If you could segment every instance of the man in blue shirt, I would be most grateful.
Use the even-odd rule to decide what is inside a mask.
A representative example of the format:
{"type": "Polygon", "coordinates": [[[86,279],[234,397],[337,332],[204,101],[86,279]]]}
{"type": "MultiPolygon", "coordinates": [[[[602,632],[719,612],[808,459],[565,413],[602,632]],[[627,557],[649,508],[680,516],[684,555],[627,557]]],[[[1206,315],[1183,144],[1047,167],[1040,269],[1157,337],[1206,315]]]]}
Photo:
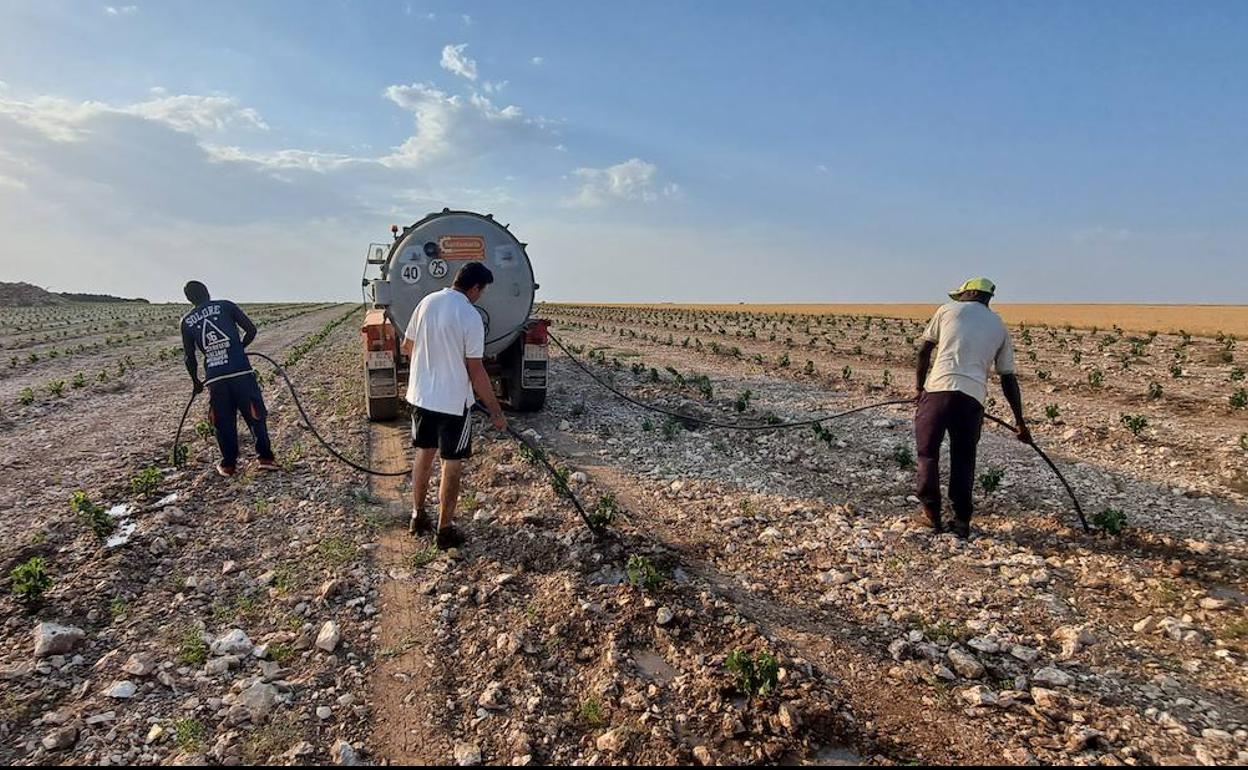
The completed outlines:
{"type": "Polygon", "coordinates": [[[213,424],[222,459],[216,468],[219,474],[226,477],[235,475],[238,453],[237,414],[241,413],[255,440],[259,468],[266,471],[279,470],[271,448],[266,422],[267,412],[255,373],[245,353],[245,347],[255,339],[257,328],[235,303],[225,300],[212,300],[204,283],[190,280],[184,288],[185,297],[195,306],[180,322],[187,370],[191,376],[195,394],[208,387],[210,402],[209,418],[213,424]],[[197,349],[204,354],[205,374],[202,383],[198,376],[197,349]]]}

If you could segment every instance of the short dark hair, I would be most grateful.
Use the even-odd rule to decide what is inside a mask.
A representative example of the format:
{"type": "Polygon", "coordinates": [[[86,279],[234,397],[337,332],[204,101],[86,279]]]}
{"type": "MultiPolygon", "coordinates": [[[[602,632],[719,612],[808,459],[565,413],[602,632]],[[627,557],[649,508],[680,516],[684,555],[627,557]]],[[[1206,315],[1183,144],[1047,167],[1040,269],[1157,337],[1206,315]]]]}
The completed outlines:
{"type": "Polygon", "coordinates": [[[466,264],[459,269],[454,279],[453,286],[462,291],[467,291],[479,286],[483,287],[493,283],[494,279],[493,273],[483,263],[474,261],[466,264]]]}
{"type": "Polygon", "coordinates": [[[197,305],[207,301],[211,298],[207,286],[198,280],[193,280],[186,283],[184,287],[184,294],[189,301],[197,305]]]}

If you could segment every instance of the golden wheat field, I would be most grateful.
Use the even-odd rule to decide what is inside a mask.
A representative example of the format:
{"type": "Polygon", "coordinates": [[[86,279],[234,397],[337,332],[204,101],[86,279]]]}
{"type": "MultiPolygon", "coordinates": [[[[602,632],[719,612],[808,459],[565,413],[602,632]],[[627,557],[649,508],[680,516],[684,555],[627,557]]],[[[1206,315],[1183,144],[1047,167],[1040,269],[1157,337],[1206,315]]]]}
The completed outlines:
{"type": "MultiPolygon", "coordinates": [[[[1183,330],[1195,335],[1212,336],[1220,332],[1241,338],[1248,335],[1248,305],[1106,304],[1086,304],[994,303],[993,307],[1010,324],[1109,328],[1116,325],[1125,330],[1140,331],[1176,332],[1183,330]]],[[[603,307],[634,307],[652,309],[662,308],[763,313],[867,315],[915,319],[930,317],[937,305],[921,303],[664,303],[641,304],[619,303],[594,303],[603,307]]]]}

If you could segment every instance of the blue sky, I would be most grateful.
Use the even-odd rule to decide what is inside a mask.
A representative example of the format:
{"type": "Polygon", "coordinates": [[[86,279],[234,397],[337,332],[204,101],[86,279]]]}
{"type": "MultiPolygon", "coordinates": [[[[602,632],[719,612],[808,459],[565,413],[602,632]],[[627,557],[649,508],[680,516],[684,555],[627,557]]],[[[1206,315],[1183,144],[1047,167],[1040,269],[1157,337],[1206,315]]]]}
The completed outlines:
{"type": "Polygon", "coordinates": [[[935,301],[969,274],[986,274],[999,282],[1001,301],[1248,301],[1248,4],[1131,2],[492,3],[352,2],[292,3],[0,2],[0,279],[171,299],[192,275],[239,300],[356,297],[364,247],[389,228],[445,206],[492,211],[528,242],[544,298],[635,301],[935,301]]]}

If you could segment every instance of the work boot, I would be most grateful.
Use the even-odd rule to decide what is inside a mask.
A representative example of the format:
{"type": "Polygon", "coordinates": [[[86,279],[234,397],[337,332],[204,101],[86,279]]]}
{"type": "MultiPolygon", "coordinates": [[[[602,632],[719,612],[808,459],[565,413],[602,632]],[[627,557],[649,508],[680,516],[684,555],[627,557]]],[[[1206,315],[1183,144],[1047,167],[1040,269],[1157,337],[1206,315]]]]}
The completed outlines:
{"type": "Polygon", "coordinates": [[[412,512],[409,523],[409,534],[415,535],[420,534],[427,534],[433,531],[433,527],[428,515],[424,510],[412,512]]]}
{"type": "Polygon", "coordinates": [[[969,520],[960,519],[956,519],[950,524],[949,531],[960,539],[965,540],[969,539],[971,532],[969,520]]]}
{"type": "Polygon", "coordinates": [[[258,460],[258,466],[260,470],[268,472],[273,472],[281,470],[280,466],[275,459],[271,458],[266,459],[262,458],[258,460]]]}
{"type": "Polygon", "coordinates": [[[233,465],[226,465],[223,463],[217,463],[216,469],[219,475],[225,477],[231,477],[235,475],[236,471],[236,467],[233,465]]]}
{"type": "Polygon", "coordinates": [[[439,529],[435,538],[435,544],[438,550],[448,550],[452,548],[457,548],[463,545],[464,541],[464,537],[460,531],[453,526],[449,526],[444,528],[439,529]]]}

